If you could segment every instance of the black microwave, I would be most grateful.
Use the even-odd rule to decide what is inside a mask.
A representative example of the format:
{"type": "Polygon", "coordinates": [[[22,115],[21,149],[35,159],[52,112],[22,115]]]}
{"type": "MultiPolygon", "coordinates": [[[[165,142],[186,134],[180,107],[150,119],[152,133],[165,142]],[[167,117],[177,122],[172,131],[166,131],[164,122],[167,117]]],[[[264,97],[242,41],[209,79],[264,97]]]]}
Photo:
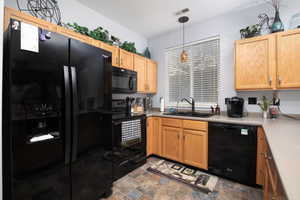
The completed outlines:
{"type": "Polygon", "coordinates": [[[137,91],[137,72],[129,70],[113,67],[112,72],[112,92],[115,93],[125,93],[129,94],[130,93],[136,93],[137,91]]]}

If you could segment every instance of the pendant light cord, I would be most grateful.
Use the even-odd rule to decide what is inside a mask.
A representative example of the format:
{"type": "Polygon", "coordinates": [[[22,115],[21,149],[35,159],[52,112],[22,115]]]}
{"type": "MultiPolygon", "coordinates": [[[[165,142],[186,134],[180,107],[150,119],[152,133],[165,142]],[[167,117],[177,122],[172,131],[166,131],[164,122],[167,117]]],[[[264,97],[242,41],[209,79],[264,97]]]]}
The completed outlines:
{"type": "Polygon", "coordinates": [[[184,42],[185,39],[185,28],[184,24],[186,23],[183,23],[183,45],[182,43],[183,47],[183,51],[184,49],[185,40],[184,42]]]}

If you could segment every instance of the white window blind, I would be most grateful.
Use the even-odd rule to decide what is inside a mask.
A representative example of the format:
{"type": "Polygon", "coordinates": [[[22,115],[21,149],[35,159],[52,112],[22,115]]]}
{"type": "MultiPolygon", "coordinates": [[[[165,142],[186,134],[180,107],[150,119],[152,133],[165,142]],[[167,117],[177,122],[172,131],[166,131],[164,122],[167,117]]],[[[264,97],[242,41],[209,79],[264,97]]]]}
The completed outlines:
{"type": "Polygon", "coordinates": [[[190,97],[194,97],[197,107],[203,107],[212,105],[217,104],[218,98],[219,66],[220,68],[220,42],[219,38],[215,38],[208,40],[202,41],[186,46],[185,49],[188,54],[188,60],[185,64],[180,62],[180,55],[182,51],[182,48],[177,48],[170,50],[169,49],[166,53],[167,58],[169,89],[168,93],[169,97],[169,105],[174,106],[183,98],[190,97]]]}

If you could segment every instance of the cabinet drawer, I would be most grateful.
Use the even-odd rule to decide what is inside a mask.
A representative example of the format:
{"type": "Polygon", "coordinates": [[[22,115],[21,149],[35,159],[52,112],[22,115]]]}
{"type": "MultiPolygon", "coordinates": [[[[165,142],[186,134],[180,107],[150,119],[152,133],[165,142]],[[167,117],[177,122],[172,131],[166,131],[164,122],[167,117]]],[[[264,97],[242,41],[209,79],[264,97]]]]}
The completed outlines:
{"type": "Polygon", "coordinates": [[[162,118],[162,125],[165,126],[176,127],[181,128],[182,126],[182,120],[178,119],[166,118],[162,118]]]}
{"type": "Polygon", "coordinates": [[[196,130],[207,131],[208,129],[208,124],[207,122],[199,121],[187,120],[183,120],[183,128],[186,129],[196,130]]]}

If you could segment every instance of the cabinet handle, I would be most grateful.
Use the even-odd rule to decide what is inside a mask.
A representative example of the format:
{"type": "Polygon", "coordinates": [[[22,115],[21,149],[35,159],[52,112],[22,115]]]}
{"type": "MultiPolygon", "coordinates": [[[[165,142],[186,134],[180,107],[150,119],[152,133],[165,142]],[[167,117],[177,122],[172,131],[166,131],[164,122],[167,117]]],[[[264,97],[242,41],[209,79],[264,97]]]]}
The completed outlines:
{"type": "Polygon", "coordinates": [[[278,84],[281,85],[282,81],[280,77],[278,79],[278,84]]]}
{"type": "Polygon", "coordinates": [[[267,157],[268,160],[272,160],[272,157],[270,156],[267,157]]]}
{"type": "Polygon", "coordinates": [[[178,133],[177,136],[178,140],[180,137],[178,133]]]}
{"type": "Polygon", "coordinates": [[[272,79],[273,78],[269,77],[269,83],[270,87],[272,84],[272,79]]]}
{"type": "Polygon", "coordinates": [[[183,140],[185,140],[185,134],[183,137],[183,140]]]}

